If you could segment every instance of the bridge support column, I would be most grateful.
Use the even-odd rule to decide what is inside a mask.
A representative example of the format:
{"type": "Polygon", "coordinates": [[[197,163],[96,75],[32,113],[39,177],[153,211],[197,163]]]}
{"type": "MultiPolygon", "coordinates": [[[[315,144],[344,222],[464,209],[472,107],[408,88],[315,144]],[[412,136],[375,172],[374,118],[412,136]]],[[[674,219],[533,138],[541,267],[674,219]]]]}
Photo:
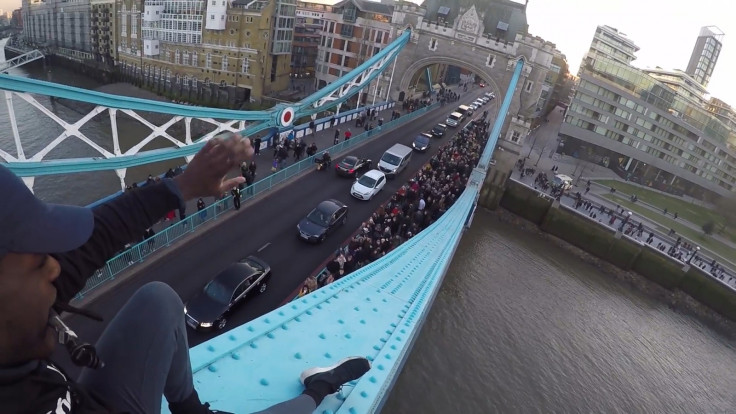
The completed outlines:
{"type": "Polygon", "coordinates": [[[478,203],[482,206],[489,209],[494,210],[499,206],[502,197],[506,189],[507,180],[518,158],[516,154],[506,151],[499,147],[494,154],[495,165],[490,167],[485,177],[482,187],[480,191],[478,203]]]}
{"type": "Polygon", "coordinates": [[[127,169],[116,169],[115,171],[117,176],[119,177],[121,185],[121,190],[125,192],[126,187],[125,180],[127,169]]]}

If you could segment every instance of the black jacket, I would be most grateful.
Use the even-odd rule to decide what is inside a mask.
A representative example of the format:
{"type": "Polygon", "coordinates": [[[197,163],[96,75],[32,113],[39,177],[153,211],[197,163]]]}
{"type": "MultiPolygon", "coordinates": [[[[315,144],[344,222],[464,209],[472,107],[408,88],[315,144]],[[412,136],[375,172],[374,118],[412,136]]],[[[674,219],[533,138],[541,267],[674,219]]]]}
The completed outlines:
{"type": "MultiPolygon", "coordinates": [[[[93,232],[89,240],[77,249],[66,253],[53,255],[60,263],[61,273],[54,283],[57,289],[57,302],[67,303],[83,288],[87,280],[112,257],[122,250],[125,244],[140,240],[145,231],[170,211],[178,208],[184,204],[172,180],[166,178],[160,182],[137,188],[93,209],[95,223],[93,232]]],[[[36,360],[14,367],[0,367],[0,412],[4,414],[17,413],[114,413],[114,407],[109,407],[80,387],[53,362],[36,360]]]]}

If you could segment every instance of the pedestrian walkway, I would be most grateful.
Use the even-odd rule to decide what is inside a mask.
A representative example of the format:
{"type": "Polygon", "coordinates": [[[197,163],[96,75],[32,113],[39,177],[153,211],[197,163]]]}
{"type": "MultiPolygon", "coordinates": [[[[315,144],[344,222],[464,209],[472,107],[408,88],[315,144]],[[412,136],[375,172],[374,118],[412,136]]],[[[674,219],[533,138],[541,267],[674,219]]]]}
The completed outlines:
{"type": "MultiPolygon", "coordinates": [[[[690,263],[700,268],[736,291],[736,265],[705,250],[695,250],[696,243],[677,236],[671,236],[658,230],[660,226],[655,222],[645,217],[640,216],[627,215],[626,210],[595,193],[589,193],[582,197],[583,203],[577,204],[577,199],[574,195],[579,189],[573,189],[567,195],[563,195],[560,199],[560,204],[596,221],[603,226],[622,233],[629,232],[625,236],[651,247],[673,258],[680,260],[684,264],[690,263]],[[683,247],[686,242],[694,247],[688,250],[683,247]],[[642,232],[637,230],[641,222],[642,232]],[[719,258],[714,262],[714,256],[719,258]],[[588,200],[588,205],[583,202],[588,200]]],[[[547,170],[541,169],[541,165],[536,168],[534,173],[521,177],[521,173],[517,167],[512,171],[511,178],[542,193],[548,194],[535,182],[538,172],[546,172],[549,178],[551,166],[547,170]]],[[[560,167],[557,173],[564,173],[564,167],[560,167]]]]}
{"type": "MultiPolygon", "coordinates": [[[[343,124],[339,124],[322,129],[318,127],[319,131],[307,134],[302,138],[307,145],[315,143],[319,152],[334,145],[334,137],[336,128],[340,130],[340,141],[344,141],[344,133],[348,128],[355,137],[364,131],[363,127],[356,127],[354,119],[343,124]]],[[[253,160],[256,164],[257,168],[254,182],[267,177],[275,173],[271,171],[274,154],[273,146],[261,150],[259,154],[254,156],[253,160]]],[[[383,117],[385,122],[391,121],[391,116],[393,111],[399,111],[403,116],[408,112],[401,109],[401,105],[397,105],[393,108],[389,108],[377,113],[376,120],[372,124],[377,125],[378,118],[383,117]]],[[[153,230],[157,233],[180,221],[177,213],[174,220],[166,221],[162,221],[153,226],[153,230]]],[[[187,216],[194,214],[198,211],[197,206],[197,200],[190,200],[186,206],[186,212],[187,216]]],[[[293,152],[282,166],[282,169],[297,162],[293,157],[293,152]]],[[[205,206],[209,206],[219,199],[212,197],[204,198],[205,206]]],[[[164,172],[150,172],[153,173],[161,174],[164,172]]]]}

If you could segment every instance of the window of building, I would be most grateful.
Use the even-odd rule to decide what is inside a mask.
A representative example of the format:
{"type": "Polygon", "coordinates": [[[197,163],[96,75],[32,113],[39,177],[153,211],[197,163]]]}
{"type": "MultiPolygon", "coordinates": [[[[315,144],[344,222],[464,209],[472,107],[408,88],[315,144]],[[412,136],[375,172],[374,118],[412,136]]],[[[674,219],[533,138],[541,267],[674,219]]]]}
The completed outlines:
{"type": "Polygon", "coordinates": [[[222,66],[222,71],[228,71],[228,56],[223,56],[222,59],[221,68],[222,66]]]}
{"type": "Polygon", "coordinates": [[[512,133],[512,139],[511,137],[512,142],[517,143],[518,143],[521,136],[520,132],[517,130],[513,130],[512,133]]]}
{"type": "Polygon", "coordinates": [[[136,8],[134,4],[130,13],[134,13],[131,16],[131,29],[130,33],[131,37],[137,37],[138,27],[138,18],[136,14],[136,8]]]}
{"type": "Polygon", "coordinates": [[[486,66],[491,67],[493,67],[495,62],[495,56],[491,54],[489,54],[486,62],[486,66]]]}
{"type": "Polygon", "coordinates": [[[183,59],[182,63],[184,66],[188,66],[190,61],[190,56],[188,51],[184,51],[183,55],[183,59]]]}
{"type": "Polygon", "coordinates": [[[198,54],[195,50],[193,53],[192,51],[192,66],[194,67],[198,67],[198,54]]]}
{"type": "Polygon", "coordinates": [[[174,59],[174,63],[178,65],[180,64],[180,53],[179,49],[176,49],[175,52],[174,59]]]}
{"type": "Polygon", "coordinates": [[[527,81],[525,88],[526,93],[527,92],[531,92],[533,85],[534,82],[530,81],[527,81]]]}
{"type": "Polygon", "coordinates": [[[241,73],[246,74],[250,73],[249,72],[250,67],[248,58],[244,58],[242,59],[241,68],[241,73]]]}
{"type": "Polygon", "coordinates": [[[353,25],[343,24],[341,27],[341,36],[348,37],[353,37],[354,30],[354,26],[353,25]]]}
{"type": "MultiPolygon", "coordinates": [[[[209,51],[206,55],[206,57],[205,68],[210,69],[212,65],[212,57],[210,52],[209,51]]],[[[205,82],[207,83],[207,79],[205,82]]]]}
{"type": "Polygon", "coordinates": [[[436,51],[438,42],[436,38],[432,38],[431,40],[430,38],[429,47],[428,45],[429,50],[436,51]]]}

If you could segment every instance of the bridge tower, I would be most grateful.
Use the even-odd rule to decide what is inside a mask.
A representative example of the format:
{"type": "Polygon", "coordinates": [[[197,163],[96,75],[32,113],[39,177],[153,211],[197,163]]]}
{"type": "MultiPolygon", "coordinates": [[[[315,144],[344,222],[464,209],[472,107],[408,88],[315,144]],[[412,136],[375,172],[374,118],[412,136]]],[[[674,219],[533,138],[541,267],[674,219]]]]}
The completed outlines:
{"type": "MultiPolygon", "coordinates": [[[[410,40],[396,61],[395,69],[396,77],[391,85],[390,98],[397,101],[412,95],[410,82],[415,73],[430,65],[441,64],[457,66],[470,70],[487,84],[487,88],[499,97],[503,96],[514,74],[514,69],[519,58],[523,58],[524,65],[509,106],[505,123],[500,135],[499,144],[505,151],[519,154],[527,137],[531,121],[542,114],[543,105],[539,104],[545,89],[544,80],[551,66],[555,45],[538,37],[519,33],[513,41],[499,38],[485,31],[483,12],[479,13],[474,6],[466,10],[459,10],[458,17],[450,21],[432,21],[428,19],[427,9],[413,3],[401,2],[396,4],[392,18],[395,32],[399,33],[408,27],[413,31],[410,40]]],[[[457,85],[447,85],[451,89],[458,92],[457,85]]]]}

